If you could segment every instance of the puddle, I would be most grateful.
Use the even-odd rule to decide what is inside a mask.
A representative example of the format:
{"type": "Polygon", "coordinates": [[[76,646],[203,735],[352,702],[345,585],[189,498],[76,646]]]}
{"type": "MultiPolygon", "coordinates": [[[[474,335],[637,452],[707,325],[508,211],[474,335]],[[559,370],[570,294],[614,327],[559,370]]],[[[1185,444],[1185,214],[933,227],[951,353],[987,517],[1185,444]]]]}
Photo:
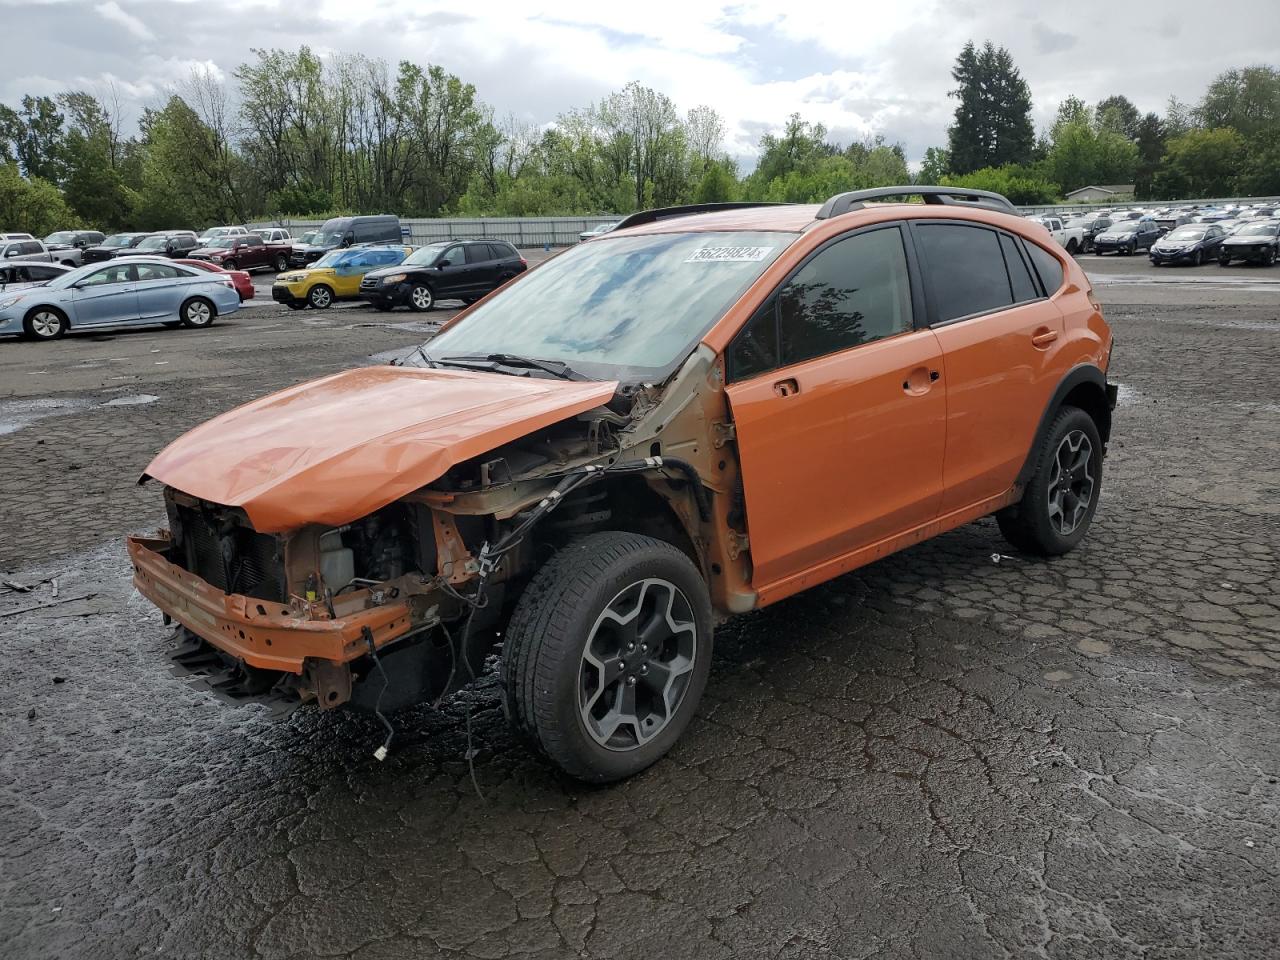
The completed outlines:
{"type": "Polygon", "coordinates": [[[106,402],[103,406],[124,406],[143,405],[155,402],[159,400],[158,396],[146,394],[119,397],[106,402]]]}
{"type": "Polygon", "coordinates": [[[46,418],[88,412],[101,407],[114,407],[150,404],[159,400],[158,396],[143,394],[115,398],[104,403],[80,398],[46,398],[0,401],[0,436],[14,433],[46,418]]]}

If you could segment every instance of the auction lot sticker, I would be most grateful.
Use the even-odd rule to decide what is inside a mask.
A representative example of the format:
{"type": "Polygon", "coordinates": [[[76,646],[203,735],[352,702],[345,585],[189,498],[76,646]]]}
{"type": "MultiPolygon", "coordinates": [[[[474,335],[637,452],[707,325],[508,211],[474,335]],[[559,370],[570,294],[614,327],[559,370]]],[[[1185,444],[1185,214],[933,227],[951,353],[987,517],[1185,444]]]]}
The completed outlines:
{"type": "Polygon", "coordinates": [[[756,262],[763,261],[774,248],[770,246],[716,246],[702,248],[696,251],[686,259],[685,263],[710,262],[756,262]]]}

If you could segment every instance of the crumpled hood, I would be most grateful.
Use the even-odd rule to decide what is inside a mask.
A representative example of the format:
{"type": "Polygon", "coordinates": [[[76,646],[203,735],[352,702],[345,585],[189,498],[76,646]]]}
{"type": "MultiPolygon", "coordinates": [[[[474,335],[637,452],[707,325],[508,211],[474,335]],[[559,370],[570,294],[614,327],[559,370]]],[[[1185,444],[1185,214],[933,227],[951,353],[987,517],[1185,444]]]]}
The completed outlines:
{"type": "Polygon", "coordinates": [[[378,366],[351,370],[280,391],[218,416],[175,440],[152,461],[139,483],[150,477],[195,497],[244,509],[256,530],[276,533],[311,523],[338,526],[358,519],[442,476],[450,467],[538,429],[606,403],[617,388],[616,382],[573,382],[451,370],[378,366]]]}

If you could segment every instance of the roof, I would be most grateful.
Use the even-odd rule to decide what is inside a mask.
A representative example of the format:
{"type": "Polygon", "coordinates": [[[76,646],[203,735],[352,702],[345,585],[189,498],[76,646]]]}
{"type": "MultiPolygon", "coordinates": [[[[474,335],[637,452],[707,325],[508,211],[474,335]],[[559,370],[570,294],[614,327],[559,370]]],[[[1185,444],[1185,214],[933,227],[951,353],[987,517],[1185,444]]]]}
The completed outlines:
{"type": "Polygon", "coordinates": [[[729,231],[762,231],[801,232],[814,221],[820,204],[787,204],[770,206],[750,207],[672,217],[624,229],[616,232],[629,234],[650,233],[675,233],[729,231]]]}
{"type": "Polygon", "coordinates": [[[1105,192],[1112,194],[1132,194],[1135,190],[1135,184],[1103,185],[1093,185],[1091,184],[1066,193],[1065,197],[1071,197],[1077,194],[1092,190],[1105,192]]]}

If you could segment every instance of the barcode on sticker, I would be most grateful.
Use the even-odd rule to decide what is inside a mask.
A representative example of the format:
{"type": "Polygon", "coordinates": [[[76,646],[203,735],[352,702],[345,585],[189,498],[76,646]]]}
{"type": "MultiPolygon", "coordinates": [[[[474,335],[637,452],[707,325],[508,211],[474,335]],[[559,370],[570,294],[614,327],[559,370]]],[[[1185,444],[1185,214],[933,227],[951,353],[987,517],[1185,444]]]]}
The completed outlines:
{"type": "Polygon", "coordinates": [[[685,263],[708,262],[756,262],[763,261],[774,248],[770,246],[716,246],[702,248],[696,251],[686,259],[685,263]]]}

